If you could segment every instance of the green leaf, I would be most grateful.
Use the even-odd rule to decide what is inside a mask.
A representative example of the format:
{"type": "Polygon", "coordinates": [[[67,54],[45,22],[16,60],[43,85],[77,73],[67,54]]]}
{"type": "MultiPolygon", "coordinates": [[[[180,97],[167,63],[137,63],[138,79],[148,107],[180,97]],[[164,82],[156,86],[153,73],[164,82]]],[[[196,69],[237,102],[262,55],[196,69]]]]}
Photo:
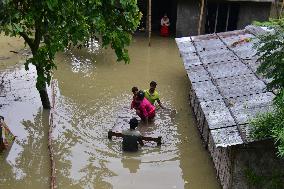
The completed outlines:
{"type": "Polygon", "coordinates": [[[90,37],[95,36],[101,36],[103,47],[111,47],[115,51],[118,61],[130,62],[129,56],[126,48],[130,43],[131,39],[131,35],[136,29],[139,23],[141,17],[136,0],[67,0],[58,2],[58,0],[32,1],[15,1],[18,3],[10,3],[13,1],[7,0],[1,4],[0,14],[1,22],[1,27],[6,35],[17,36],[21,35],[32,50],[34,56],[26,62],[25,67],[27,70],[30,63],[36,66],[38,76],[36,86],[38,90],[42,89],[50,82],[52,71],[56,67],[54,60],[56,53],[60,51],[64,51],[71,44],[74,46],[79,45],[84,46],[90,37]],[[40,34],[36,41],[35,33],[40,34]]]}

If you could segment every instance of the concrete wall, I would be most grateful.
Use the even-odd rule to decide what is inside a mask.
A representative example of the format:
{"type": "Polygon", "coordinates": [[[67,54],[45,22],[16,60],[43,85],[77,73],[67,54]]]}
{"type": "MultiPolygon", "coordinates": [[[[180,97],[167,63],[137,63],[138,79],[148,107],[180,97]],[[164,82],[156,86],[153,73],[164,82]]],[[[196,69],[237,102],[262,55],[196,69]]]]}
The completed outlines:
{"type": "MultiPolygon", "coordinates": [[[[198,32],[198,24],[200,12],[200,1],[194,0],[178,0],[177,5],[177,9],[176,32],[176,37],[195,36],[198,32]]],[[[248,2],[240,2],[240,8],[239,17],[237,25],[237,29],[242,29],[246,26],[250,24],[254,21],[264,21],[268,19],[270,14],[271,8],[271,3],[248,2]]],[[[206,12],[206,8],[205,6],[203,21],[201,30],[201,34],[205,33],[204,32],[205,20],[206,12]]]]}
{"type": "Polygon", "coordinates": [[[200,103],[196,97],[191,84],[190,85],[190,95],[189,97],[191,106],[195,115],[199,132],[204,144],[205,148],[207,148],[213,162],[217,177],[223,189],[264,189],[268,186],[251,186],[248,182],[246,175],[246,171],[249,170],[253,171],[254,174],[260,175],[264,178],[267,178],[276,173],[280,173],[284,174],[284,159],[277,157],[276,152],[273,141],[268,140],[264,141],[261,141],[224,148],[220,147],[216,148],[216,145],[212,137],[212,133],[209,130],[208,125],[200,106],[200,103]]]}
{"type": "MultiPolygon", "coordinates": [[[[273,175],[280,174],[284,175],[284,159],[278,158],[276,155],[276,150],[274,146],[273,141],[268,140],[251,143],[247,145],[241,145],[225,148],[215,148],[213,143],[211,137],[209,137],[208,149],[213,161],[217,176],[223,189],[260,189],[269,188],[269,178],[266,182],[253,185],[250,185],[247,178],[246,173],[248,170],[257,175],[262,179],[272,177],[273,175]]],[[[283,182],[284,182],[284,178],[282,177],[283,182]]]]}
{"type": "Polygon", "coordinates": [[[198,30],[199,12],[200,12],[199,1],[195,0],[178,0],[177,7],[177,14],[176,31],[176,35],[177,37],[181,37],[188,36],[197,35],[198,30]]]}
{"type": "MultiPolygon", "coordinates": [[[[204,144],[205,148],[207,148],[213,162],[217,177],[223,189],[263,189],[267,186],[250,186],[246,176],[246,172],[248,169],[254,172],[255,174],[260,175],[264,178],[280,172],[284,175],[284,159],[281,159],[276,156],[276,150],[273,141],[268,140],[264,141],[260,141],[247,144],[240,145],[223,148],[220,147],[216,148],[216,145],[213,140],[211,132],[208,131],[208,124],[206,124],[206,120],[202,114],[200,108],[199,102],[195,95],[191,85],[190,86],[190,103],[195,115],[199,132],[204,144]]],[[[284,177],[283,180],[284,183],[284,177]]]]}
{"type": "MultiPolygon", "coordinates": [[[[276,150],[273,141],[265,140],[267,141],[262,141],[251,143],[248,145],[243,145],[235,148],[232,157],[232,177],[233,175],[232,182],[232,189],[253,189],[268,188],[269,183],[269,179],[265,182],[260,185],[262,186],[253,185],[249,185],[245,174],[247,169],[251,171],[257,175],[259,175],[264,178],[267,177],[271,177],[278,173],[284,174],[284,160],[276,156],[276,150]]],[[[282,177],[283,182],[284,182],[284,178],[282,177]]]]}
{"type": "Polygon", "coordinates": [[[241,2],[240,5],[240,9],[238,22],[237,27],[239,29],[244,29],[244,27],[250,24],[254,21],[264,21],[269,19],[271,8],[271,3],[264,3],[246,2],[241,2]]]}

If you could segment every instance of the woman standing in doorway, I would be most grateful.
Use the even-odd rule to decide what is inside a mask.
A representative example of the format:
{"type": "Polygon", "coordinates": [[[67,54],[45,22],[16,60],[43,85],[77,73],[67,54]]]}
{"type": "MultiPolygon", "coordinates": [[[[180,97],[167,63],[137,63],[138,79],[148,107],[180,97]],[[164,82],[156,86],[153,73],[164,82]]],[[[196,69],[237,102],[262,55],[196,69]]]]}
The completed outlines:
{"type": "Polygon", "coordinates": [[[170,36],[169,35],[169,30],[170,22],[168,16],[167,18],[167,14],[164,14],[164,15],[161,20],[161,24],[160,35],[166,37],[170,36]]]}

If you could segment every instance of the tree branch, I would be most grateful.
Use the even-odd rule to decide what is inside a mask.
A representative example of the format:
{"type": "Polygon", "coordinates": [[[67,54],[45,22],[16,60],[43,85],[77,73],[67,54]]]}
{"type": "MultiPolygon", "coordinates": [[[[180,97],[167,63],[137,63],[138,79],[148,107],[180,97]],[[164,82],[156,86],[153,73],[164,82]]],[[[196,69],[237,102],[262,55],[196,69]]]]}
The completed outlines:
{"type": "Polygon", "coordinates": [[[34,44],[32,39],[28,37],[28,35],[27,34],[23,32],[19,32],[20,36],[24,38],[25,42],[28,44],[32,51],[33,51],[34,47],[34,44]]]}

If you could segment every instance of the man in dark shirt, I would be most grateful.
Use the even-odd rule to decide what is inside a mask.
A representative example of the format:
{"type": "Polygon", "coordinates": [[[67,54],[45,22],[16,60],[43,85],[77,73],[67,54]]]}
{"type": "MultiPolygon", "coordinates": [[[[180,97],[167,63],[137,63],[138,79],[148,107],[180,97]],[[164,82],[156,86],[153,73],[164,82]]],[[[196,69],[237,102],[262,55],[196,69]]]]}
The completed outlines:
{"type": "Polygon", "coordinates": [[[122,131],[123,137],[122,147],[123,151],[127,151],[134,152],[138,151],[138,142],[142,147],[144,144],[142,140],[142,136],[140,132],[136,130],[135,130],[138,125],[138,120],[136,118],[132,118],[129,123],[130,125],[130,129],[122,131]]]}

